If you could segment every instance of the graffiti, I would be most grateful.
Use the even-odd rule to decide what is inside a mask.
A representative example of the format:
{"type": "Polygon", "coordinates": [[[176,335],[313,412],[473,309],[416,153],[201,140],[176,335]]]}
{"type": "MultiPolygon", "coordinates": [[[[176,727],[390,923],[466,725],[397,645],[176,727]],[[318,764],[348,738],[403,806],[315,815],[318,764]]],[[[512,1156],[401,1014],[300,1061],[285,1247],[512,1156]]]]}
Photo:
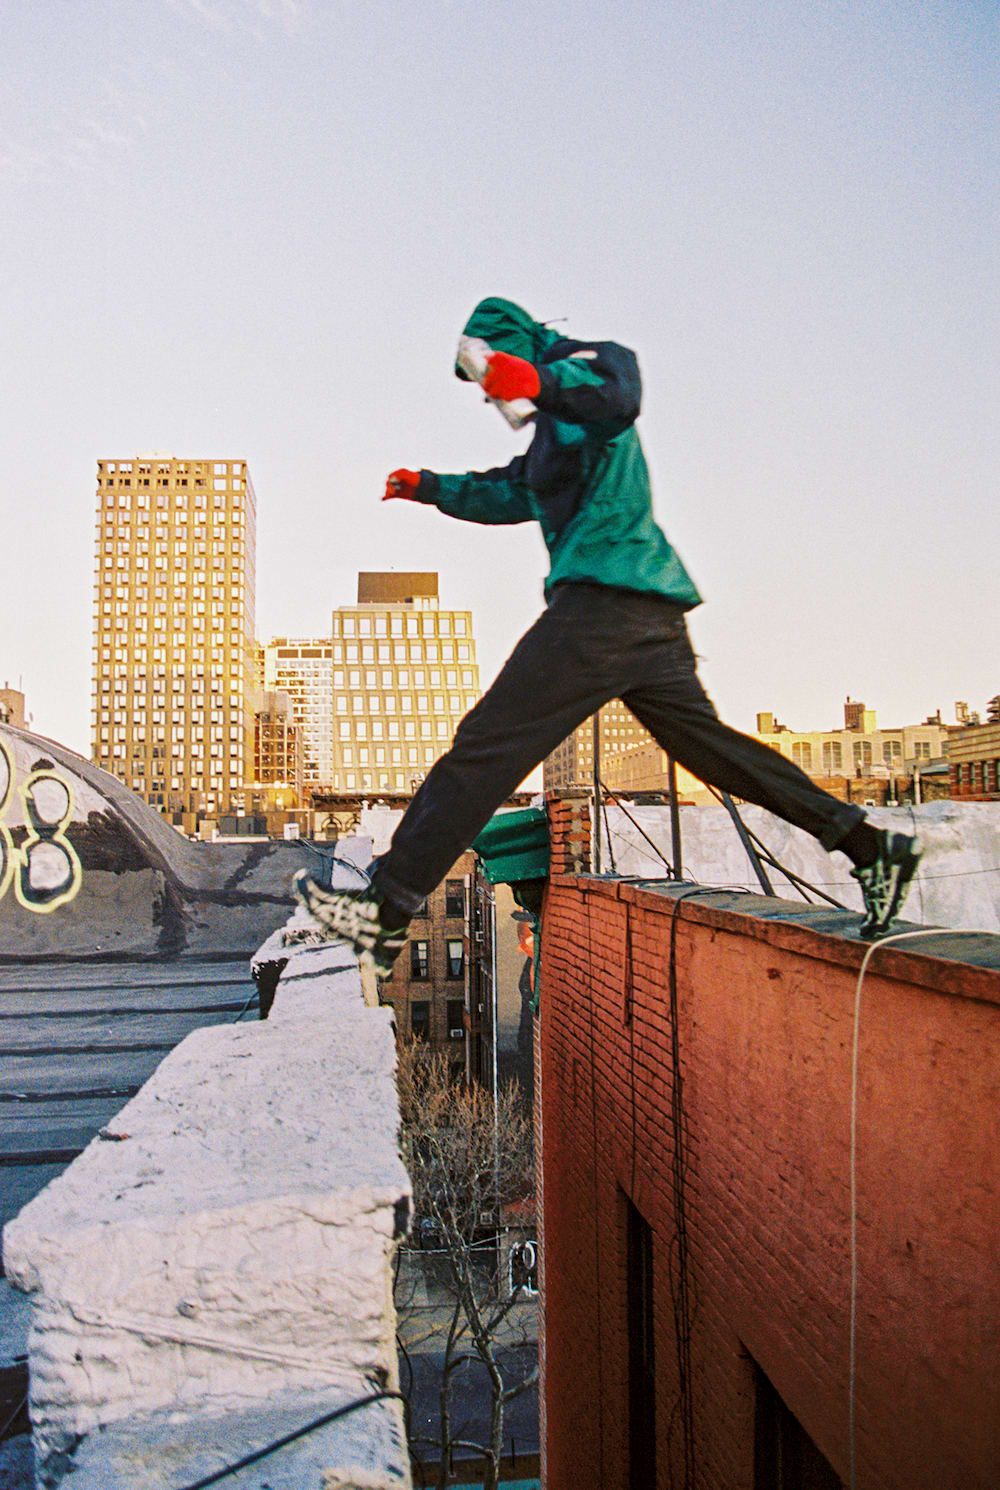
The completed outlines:
{"type": "Polygon", "coordinates": [[[13,882],[15,898],[27,910],[41,914],[49,913],[76,897],[82,882],[82,867],[77,854],[64,833],[73,815],[73,794],[70,785],[51,769],[34,770],[20,786],[20,796],[23,801],[27,835],[18,849],[5,820],[13,794],[14,770],[10,755],[0,741],[0,900],[13,882]]]}

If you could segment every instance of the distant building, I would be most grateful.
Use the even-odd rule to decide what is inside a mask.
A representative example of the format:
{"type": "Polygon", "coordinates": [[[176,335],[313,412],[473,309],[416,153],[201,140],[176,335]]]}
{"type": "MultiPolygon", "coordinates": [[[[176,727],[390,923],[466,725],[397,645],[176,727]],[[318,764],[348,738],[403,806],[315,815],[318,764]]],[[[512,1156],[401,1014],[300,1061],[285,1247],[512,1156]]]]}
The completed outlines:
{"type": "Polygon", "coordinates": [[[290,700],[291,719],[297,733],[304,793],[332,789],[334,779],[332,717],[333,649],[330,637],[299,638],[280,636],[263,645],[263,689],[283,691],[290,700]]]}
{"type": "Polygon", "coordinates": [[[437,573],[370,573],[358,574],[358,602],[332,612],[332,673],[333,791],[412,793],[432,765],[450,746],[460,719],[479,699],[479,673],[470,611],[439,608],[437,573]]]}
{"type": "MultiPolygon", "coordinates": [[[[599,718],[601,769],[602,777],[612,789],[630,789],[623,778],[621,759],[637,749],[643,752],[641,766],[636,762],[635,773],[645,776],[656,772],[663,752],[623,702],[616,698],[601,708],[599,718]]],[[[543,765],[544,790],[561,790],[593,785],[594,738],[592,717],[575,729],[546,759],[543,765]]]]}
{"type": "Polygon", "coordinates": [[[474,863],[474,855],[467,853],[455,864],[441,885],[432,891],[408,927],[408,942],[381,989],[382,1002],[393,1004],[400,1036],[420,1038],[448,1055],[456,1074],[465,1075],[466,1063],[467,885],[474,863]]]}
{"type": "MultiPolygon", "coordinates": [[[[951,796],[968,799],[989,800],[1000,800],[1000,717],[996,717],[983,724],[977,723],[952,731],[948,739],[947,748],[951,796]]],[[[998,701],[992,700],[991,709],[998,701]]]]}
{"type": "Polygon", "coordinates": [[[848,697],[844,706],[844,728],[840,730],[803,732],[794,731],[777,722],[771,712],[757,714],[757,738],[789,758],[808,774],[818,778],[888,776],[908,774],[913,765],[939,758],[943,753],[948,731],[937,716],[917,725],[878,729],[876,711],[848,697]]]}
{"type": "Polygon", "coordinates": [[[245,460],[183,459],[155,452],[128,459],[98,461],[95,563],[95,619],[92,739],[92,759],[161,811],[192,827],[196,816],[238,810],[252,766],[256,539],[256,497],[245,460]]]}
{"type": "Polygon", "coordinates": [[[471,612],[440,608],[436,572],[361,572],[358,577],[357,601],[332,611],[330,636],[309,638],[276,637],[264,646],[264,686],[289,693],[293,721],[299,733],[304,793],[317,801],[338,798],[343,794],[409,796],[437,758],[449,748],[460,719],[479,699],[479,677],[471,612]]]}
{"type": "Polygon", "coordinates": [[[25,695],[21,691],[10,688],[6,683],[0,691],[0,722],[19,728],[27,728],[25,705],[25,695]]]}
{"type": "Polygon", "coordinates": [[[265,692],[255,713],[253,781],[248,784],[252,788],[275,786],[290,788],[294,795],[293,806],[301,806],[303,790],[302,765],[299,750],[298,730],[292,720],[290,699],[286,692],[265,692]]]}
{"type": "MultiPolygon", "coordinates": [[[[844,704],[845,724],[841,731],[795,732],[779,722],[772,712],[758,712],[756,738],[793,761],[834,796],[879,806],[892,797],[894,779],[911,776],[913,768],[940,758],[949,732],[938,715],[919,725],[879,730],[875,711],[848,697],[844,704]]],[[[668,756],[619,699],[601,711],[601,779],[611,791],[638,793],[668,790],[668,756]]],[[[592,723],[587,721],[545,763],[545,788],[561,789],[593,783],[592,723]]],[[[702,782],[678,767],[678,796],[687,802],[704,804],[716,800],[702,782]]]]}

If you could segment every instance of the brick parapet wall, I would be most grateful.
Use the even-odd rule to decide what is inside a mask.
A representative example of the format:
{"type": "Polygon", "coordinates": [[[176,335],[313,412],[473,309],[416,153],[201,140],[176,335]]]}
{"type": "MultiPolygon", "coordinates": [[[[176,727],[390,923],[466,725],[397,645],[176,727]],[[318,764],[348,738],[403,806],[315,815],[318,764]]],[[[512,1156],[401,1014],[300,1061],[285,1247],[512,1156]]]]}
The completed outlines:
{"type": "MultiPolygon", "coordinates": [[[[624,1198],[629,1197],[653,1228],[658,1392],[656,1431],[663,1483],[683,1484],[675,1325],[678,1218],[686,1220],[696,1306],[691,1341],[691,1398],[698,1490],[752,1490],[756,1362],[842,1479],[848,1480],[851,1060],[856,986],[865,946],[825,929],[830,913],[722,892],[680,900],[692,887],[632,885],[562,873],[550,881],[543,923],[540,1041],[545,1257],[545,1378],[548,1487],[597,1482],[606,1490],[629,1486],[624,1198]],[[673,1072],[669,993],[672,932],[675,940],[679,1047],[686,1123],[681,1212],[674,1169],[673,1072]]],[[[857,1484],[877,1490],[993,1490],[1000,1457],[1000,1387],[995,1369],[1000,1286],[996,1217],[1000,1074],[989,1054],[1000,1039],[1000,984],[995,936],[946,941],[885,946],[872,955],[860,1002],[858,1107],[857,1484]]]]}
{"type": "Polygon", "coordinates": [[[554,876],[584,872],[589,868],[591,820],[589,795],[586,791],[570,789],[546,792],[546,803],[549,820],[550,842],[550,874],[554,876]]]}

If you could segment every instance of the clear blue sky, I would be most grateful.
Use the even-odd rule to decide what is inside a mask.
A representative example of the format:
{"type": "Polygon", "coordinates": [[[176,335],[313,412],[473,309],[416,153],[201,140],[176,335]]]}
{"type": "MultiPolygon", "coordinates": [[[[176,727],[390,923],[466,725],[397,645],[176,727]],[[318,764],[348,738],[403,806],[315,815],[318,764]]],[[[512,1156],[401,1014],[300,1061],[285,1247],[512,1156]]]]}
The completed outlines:
{"type": "Polygon", "coordinates": [[[535,530],[462,526],[430,510],[378,504],[387,471],[401,464],[451,471],[504,463],[525,443],[450,372],[457,333],[476,299],[499,292],[581,336],[615,338],[637,349],[646,382],[642,429],[660,518],[707,598],[691,622],[706,681],[724,715],[744,729],[764,707],[803,730],[837,726],[848,691],[896,725],[1000,692],[998,649],[998,6],[969,0],[770,0],[760,3],[539,0],[492,5],[453,0],[7,0],[0,10],[0,174],[4,313],[0,378],[3,582],[0,592],[0,683],[22,679],[36,728],[88,752],[94,462],[156,447],[186,456],[246,457],[258,492],[258,633],[322,632],[332,607],[352,600],[359,568],[438,568],[444,603],[474,609],[486,680],[539,609],[546,556],[535,530]]]}

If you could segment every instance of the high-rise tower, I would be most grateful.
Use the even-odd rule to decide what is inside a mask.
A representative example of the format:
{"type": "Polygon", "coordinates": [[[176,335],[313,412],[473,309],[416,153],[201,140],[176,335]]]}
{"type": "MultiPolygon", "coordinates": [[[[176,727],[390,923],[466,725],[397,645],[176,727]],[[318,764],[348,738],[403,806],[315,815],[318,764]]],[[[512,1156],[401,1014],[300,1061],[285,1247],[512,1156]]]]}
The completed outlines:
{"type": "Polygon", "coordinates": [[[264,646],[264,686],[289,694],[292,718],[302,744],[304,791],[319,793],[375,793],[410,794],[435,761],[450,745],[460,719],[479,698],[479,675],[470,612],[440,608],[436,572],[364,572],[358,575],[357,602],[334,609],[328,637],[275,637],[264,646]]]}
{"type": "Polygon", "coordinates": [[[256,500],[245,460],[187,460],[156,452],[126,460],[98,461],[95,571],[94,683],[92,729],[93,759],[166,814],[219,813],[238,805],[253,768],[253,721],[256,500]]]}
{"type": "Polygon", "coordinates": [[[357,604],[337,608],[332,615],[333,783],[336,790],[412,792],[437,758],[449,748],[460,719],[479,699],[479,678],[470,612],[439,608],[437,573],[370,572],[359,574],[357,604]]]}

